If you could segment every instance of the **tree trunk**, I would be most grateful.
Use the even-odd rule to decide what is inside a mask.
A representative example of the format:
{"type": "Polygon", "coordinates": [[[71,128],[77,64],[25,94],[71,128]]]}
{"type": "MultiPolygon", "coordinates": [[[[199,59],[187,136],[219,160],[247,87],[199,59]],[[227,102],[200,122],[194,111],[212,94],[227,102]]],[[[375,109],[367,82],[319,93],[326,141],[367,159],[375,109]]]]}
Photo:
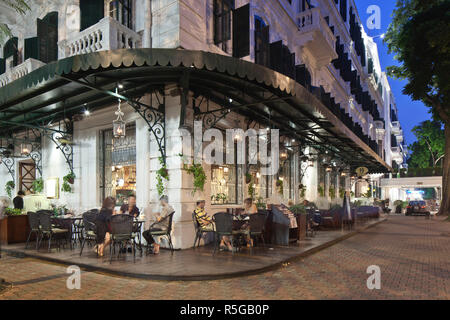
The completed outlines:
{"type": "Polygon", "coordinates": [[[440,205],[440,209],[437,215],[450,215],[450,124],[444,121],[445,139],[445,155],[443,161],[443,170],[442,193],[442,200],[440,205]]]}

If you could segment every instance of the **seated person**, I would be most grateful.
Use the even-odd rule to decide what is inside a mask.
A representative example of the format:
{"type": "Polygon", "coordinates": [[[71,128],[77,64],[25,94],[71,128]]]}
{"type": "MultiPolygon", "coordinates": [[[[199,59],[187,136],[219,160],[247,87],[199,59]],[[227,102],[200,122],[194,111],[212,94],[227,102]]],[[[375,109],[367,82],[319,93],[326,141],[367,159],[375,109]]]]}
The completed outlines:
{"type": "Polygon", "coordinates": [[[95,223],[97,228],[97,237],[98,243],[94,250],[97,250],[99,257],[102,257],[104,253],[104,248],[109,245],[111,241],[110,238],[111,229],[110,222],[111,216],[115,214],[115,210],[114,210],[116,202],[115,198],[111,197],[107,197],[103,202],[102,207],[98,215],[95,223]]]}
{"type": "Polygon", "coordinates": [[[159,211],[155,216],[155,221],[150,227],[147,231],[143,232],[143,237],[146,239],[148,247],[153,244],[153,253],[158,255],[160,247],[160,238],[158,235],[156,241],[151,234],[152,231],[166,231],[169,227],[169,219],[164,219],[170,214],[174,212],[174,210],[168,203],[168,197],[163,195],[160,199],[160,207],[159,211]]]}
{"type": "Polygon", "coordinates": [[[15,198],[13,199],[14,209],[18,209],[22,210],[24,207],[24,203],[23,198],[25,195],[25,193],[21,190],[20,190],[15,198]]]}
{"type": "Polygon", "coordinates": [[[140,215],[140,211],[138,207],[136,205],[136,196],[134,195],[129,195],[128,198],[128,204],[123,204],[120,209],[120,213],[123,214],[127,214],[131,215],[135,218],[136,218],[140,215]]]}
{"type": "MultiPolygon", "coordinates": [[[[201,229],[205,231],[215,231],[215,226],[214,222],[211,217],[207,215],[204,208],[206,203],[205,200],[200,200],[196,202],[197,207],[194,211],[195,215],[195,218],[201,229]]],[[[232,251],[232,247],[229,239],[225,236],[223,236],[220,243],[220,250],[223,250],[227,247],[229,251],[232,251]]]]}
{"type": "Polygon", "coordinates": [[[256,206],[253,202],[253,200],[252,198],[248,198],[244,200],[244,210],[243,214],[253,214],[258,213],[258,210],[256,206]]]}

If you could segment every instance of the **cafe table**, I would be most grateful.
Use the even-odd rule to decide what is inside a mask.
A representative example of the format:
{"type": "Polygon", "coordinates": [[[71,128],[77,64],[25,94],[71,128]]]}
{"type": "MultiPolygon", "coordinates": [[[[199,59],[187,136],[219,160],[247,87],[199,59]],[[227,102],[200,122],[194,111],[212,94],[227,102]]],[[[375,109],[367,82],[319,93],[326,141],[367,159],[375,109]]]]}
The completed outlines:
{"type": "Polygon", "coordinates": [[[72,241],[74,245],[78,240],[81,245],[82,237],[82,232],[84,227],[82,224],[83,216],[77,216],[69,214],[58,216],[52,217],[52,224],[63,229],[69,230],[71,242],[71,246],[72,248],[72,241]]]}
{"type": "Polygon", "coordinates": [[[138,218],[134,218],[133,223],[133,232],[136,238],[137,235],[138,240],[138,244],[141,255],[142,255],[142,226],[144,225],[145,221],[145,219],[140,217],[136,217],[138,218]]]}
{"type": "Polygon", "coordinates": [[[250,216],[246,214],[233,214],[233,237],[236,236],[235,243],[237,243],[237,248],[240,249],[241,247],[241,243],[243,243],[244,242],[242,238],[244,235],[248,235],[248,228],[242,228],[249,222],[250,218],[250,216]]]}

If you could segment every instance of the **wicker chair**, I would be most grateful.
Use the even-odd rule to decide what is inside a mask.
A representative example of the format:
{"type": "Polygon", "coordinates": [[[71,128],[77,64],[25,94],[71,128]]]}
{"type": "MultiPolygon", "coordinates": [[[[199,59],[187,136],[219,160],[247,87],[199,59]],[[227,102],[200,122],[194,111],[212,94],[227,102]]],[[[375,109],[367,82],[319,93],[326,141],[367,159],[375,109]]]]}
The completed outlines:
{"type": "MultiPolygon", "coordinates": [[[[42,240],[47,236],[48,242],[48,250],[50,253],[51,245],[51,241],[54,236],[65,236],[66,243],[70,234],[70,230],[66,229],[57,228],[52,226],[51,215],[52,212],[48,210],[42,210],[38,212],[39,216],[40,228],[40,235],[41,235],[38,246],[39,247],[42,240]]],[[[58,248],[60,248],[60,243],[58,240],[58,248]]],[[[71,241],[70,244],[71,246],[71,241]]]]}
{"type": "MultiPolygon", "coordinates": [[[[150,234],[152,236],[163,236],[167,238],[168,242],[172,255],[174,250],[172,241],[171,236],[173,217],[176,211],[174,211],[159,221],[158,224],[164,223],[167,219],[168,221],[168,226],[167,230],[155,231],[151,231],[150,234]]],[[[150,230],[151,228],[153,226],[150,226],[150,230]]]]}
{"type": "MultiPolygon", "coordinates": [[[[232,237],[233,235],[233,215],[225,212],[220,212],[215,214],[214,214],[213,218],[215,225],[215,238],[214,249],[213,253],[214,255],[219,244],[222,237],[227,236],[232,237]]],[[[233,248],[232,252],[234,253],[233,241],[231,241],[232,248],[233,248]]]]}
{"type": "Polygon", "coordinates": [[[110,257],[110,262],[112,264],[113,250],[117,244],[119,245],[118,256],[119,257],[123,248],[125,248],[130,243],[132,247],[133,257],[133,261],[135,261],[135,247],[136,245],[133,234],[133,227],[134,225],[132,216],[124,214],[119,214],[111,216],[110,225],[111,223],[111,234],[110,257]]]}
{"type": "MultiPolygon", "coordinates": [[[[95,222],[97,217],[97,213],[93,211],[88,211],[84,213],[83,214],[83,230],[81,247],[80,251],[80,255],[81,257],[86,241],[90,242],[89,243],[89,245],[92,241],[97,244],[97,227],[95,222]]],[[[98,256],[98,251],[97,254],[98,256]]]]}
{"type": "Polygon", "coordinates": [[[200,225],[197,220],[195,212],[193,212],[192,217],[193,222],[194,226],[195,234],[194,244],[193,246],[195,250],[196,245],[196,243],[198,248],[200,245],[201,238],[202,238],[204,234],[210,233],[214,233],[214,230],[208,230],[202,229],[200,225]]]}
{"type": "Polygon", "coordinates": [[[263,213],[257,213],[249,216],[250,220],[249,221],[249,225],[250,231],[249,233],[250,237],[260,238],[262,241],[264,247],[265,245],[264,232],[267,215],[263,213]]]}
{"type": "Polygon", "coordinates": [[[28,247],[29,242],[33,233],[36,235],[36,251],[38,248],[38,246],[40,234],[40,229],[39,214],[35,212],[28,212],[27,214],[29,226],[30,226],[30,231],[27,240],[25,248],[26,250],[28,247]]]}

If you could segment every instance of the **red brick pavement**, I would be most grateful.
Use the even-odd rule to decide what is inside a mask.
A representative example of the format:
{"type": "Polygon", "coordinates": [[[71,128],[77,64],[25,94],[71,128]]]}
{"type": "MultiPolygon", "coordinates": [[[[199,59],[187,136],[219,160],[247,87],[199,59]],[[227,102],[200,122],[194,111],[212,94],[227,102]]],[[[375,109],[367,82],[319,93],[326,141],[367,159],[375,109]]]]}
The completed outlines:
{"type": "Polygon", "coordinates": [[[422,217],[413,217],[393,216],[388,221],[304,259],[277,270],[258,275],[224,280],[183,282],[177,281],[154,281],[116,277],[90,272],[82,272],[81,290],[67,290],[66,285],[66,267],[27,258],[23,259],[8,257],[0,259],[0,277],[13,284],[13,288],[0,295],[0,299],[203,299],[407,299],[450,299],[450,224],[437,218],[429,220],[422,217]],[[369,290],[366,286],[367,275],[366,268],[370,265],[378,265],[381,269],[381,290],[369,290]]]}

